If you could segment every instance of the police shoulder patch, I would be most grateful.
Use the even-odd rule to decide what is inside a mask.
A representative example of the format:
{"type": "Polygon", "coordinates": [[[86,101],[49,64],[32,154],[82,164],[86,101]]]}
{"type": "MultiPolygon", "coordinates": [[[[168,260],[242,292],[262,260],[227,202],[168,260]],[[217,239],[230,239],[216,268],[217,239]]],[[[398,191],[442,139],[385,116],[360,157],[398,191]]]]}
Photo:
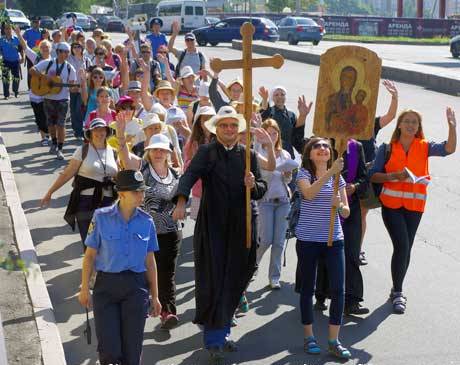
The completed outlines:
{"type": "Polygon", "coordinates": [[[95,230],[96,224],[94,217],[90,224],[88,230],[88,235],[92,233],[95,230]]]}

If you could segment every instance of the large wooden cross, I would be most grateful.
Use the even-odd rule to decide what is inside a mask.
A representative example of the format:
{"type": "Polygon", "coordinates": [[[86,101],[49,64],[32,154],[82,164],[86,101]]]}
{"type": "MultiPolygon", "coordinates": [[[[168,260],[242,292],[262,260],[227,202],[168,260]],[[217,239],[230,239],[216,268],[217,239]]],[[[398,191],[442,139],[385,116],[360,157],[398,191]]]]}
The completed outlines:
{"type": "MultiPolygon", "coordinates": [[[[255,29],[251,23],[247,22],[242,25],[240,32],[242,36],[243,49],[242,51],[243,55],[242,59],[234,60],[222,60],[218,58],[212,60],[210,64],[212,70],[218,73],[225,69],[243,69],[244,103],[244,115],[246,122],[246,154],[245,158],[246,164],[246,175],[250,173],[250,149],[251,139],[249,131],[250,127],[250,123],[252,116],[252,106],[253,102],[252,89],[252,69],[258,67],[273,67],[277,69],[281,68],[284,62],[284,58],[278,54],[271,57],[252,59],[252,42],[255,29]]],[[[251,237],[251,216],[250,193],[250,189],[246,187],[246,240],[247,248],[251,247],[252,240],[251,237]]]]}

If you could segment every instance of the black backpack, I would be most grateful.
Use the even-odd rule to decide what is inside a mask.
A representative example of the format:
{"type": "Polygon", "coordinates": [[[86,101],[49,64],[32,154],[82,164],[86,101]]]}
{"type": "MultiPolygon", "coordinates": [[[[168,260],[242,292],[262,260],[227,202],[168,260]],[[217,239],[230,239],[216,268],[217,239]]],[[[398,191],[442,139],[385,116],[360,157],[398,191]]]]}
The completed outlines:
{"type": "MultiPolygon", "coordinates": [[[[384,151],[385,151],[384,155],[385,157],[384,161],[384,165],[388,162],[391,156],[392,147],[391,143],[387,144],[388,143],[383,143],[384,147],[384,151]]],[[[383,183],[371,183],[376,197],[379,197],[383,187],[383,183]]]]}

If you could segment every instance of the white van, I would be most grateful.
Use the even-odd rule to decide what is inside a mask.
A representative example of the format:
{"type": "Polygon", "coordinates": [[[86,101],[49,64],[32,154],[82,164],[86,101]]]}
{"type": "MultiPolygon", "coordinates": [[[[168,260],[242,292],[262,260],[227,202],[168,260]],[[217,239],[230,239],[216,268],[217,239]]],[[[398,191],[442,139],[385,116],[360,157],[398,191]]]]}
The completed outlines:
{"type": "Polygon", "coordinates": [[[156,15],[161,18],[163,22],[163,26],[160,30],[170,34],[172,27],[172,23],[177,20],[181,26],[181,31],[183,32],[192,30],[201,27],[205,25],[206,9],[205,2],[201,0],[166,0],[158,2],[156,15]]]}

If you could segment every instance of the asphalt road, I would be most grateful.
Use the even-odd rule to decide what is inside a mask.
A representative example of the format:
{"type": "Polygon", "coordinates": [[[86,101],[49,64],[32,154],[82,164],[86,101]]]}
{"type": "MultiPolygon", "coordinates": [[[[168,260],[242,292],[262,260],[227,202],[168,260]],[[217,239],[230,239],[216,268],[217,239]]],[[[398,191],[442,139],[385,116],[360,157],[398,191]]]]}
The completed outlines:
{"type": "MultiPolygon", "coordinates": [[[[404,284],[409,306],[404,316],[393,315],[387,297],[391,286],[390,269],[391,244],[378,210],[370,212],[365,244],[369,265],[363,268],[365,287],[365,303],[371,310],[370,314],[361,318],[353,317],[346,319],[341,336],[343,343],[350,347],[354,359],[349,364],[406,365],[459,364],[458,333],[460,329],[460,312],[457,307],[460,300],[460,252],[457,227],[459,221],[460,191],[459,154],[443,159],[433,158],[430,163],[433,182],[430,186],[427,208],[416,239],[410,268],[404,284]]],[[[39,201],[67,161],[59,161],[48,154],[48,149],[40,146],[26,92],[22,91],[19,99],[0,100],[0,130],[6,142],[21,197],[54,308],[69,365],[94,364],[96,359],[96,345],[87,346],[83,335],[85,315],[76,298],[80,281],[82,249],[78,234],[72,232],[62,219],[70,191],[70,183],[55,194],[50,209],[39,209],[39,201]]],[[[326,354],[314,358],[302,352],[302,327],[300,323],[299,299],[293,288],[296,259],[293,240],[287,248],[287,265],[283,270],[281,291],[274,292],[267,289],[268,254],[264,257],[259,274],[249,287],[250,311],[241,318],[231,337],[239,343],[240,351],[228,357],[228,364],[332,364],[337,362],[326,354]]],[[[201,349],[202,339],[199,329],[191,323],[194,312],[193,252],[191,243],[193,226],[188,220],[185,227],[183,244],[178,267],[177,288],[178,311],[181,321],[179,326],[170,332],[159,330],[159,319],[148,319],[146,327],[143,358],[146,365],[179,365],[206,364],[207,354],[201,349]]],[[[411,107],[423,112],[425,133],[431,140],[444,140],[448,133],[444,114],[446,105],[458,106],[458,98],[434,92],[415,86],[398,83],[400,95],[400,109],[411,107]]],[[[272,87],[280,83],[288,89],[288,105],[295,110],[297,96],[304,93],[308,100],[315,100],[318,72],[318,67],[287,61],[281,70],[259,69],[254,72],[254,85],[272,87]]],[[[320,344],[325,347],[327,339],[327,314],[317,313],[315,327],[320,344]]],[[[240,58],[240,52],[223,47],[205,48],[205,52],[209,57],[240,58]]],[[[389,105],[390,97],[381,86],[377,112],[381,116],[389,105]]],[[[64,149],[66,160],[70,157],[77,143],[70,135],[64,149]]],[[[379,136],[379,141],[388,140],[394,127],[389,125],[379,136]]],[[[224,71],[221,77],[228,82],[237,74],[224,71]]],[[[312,114],[307,119],[307,135],[311,133],[312,114]]]]}

